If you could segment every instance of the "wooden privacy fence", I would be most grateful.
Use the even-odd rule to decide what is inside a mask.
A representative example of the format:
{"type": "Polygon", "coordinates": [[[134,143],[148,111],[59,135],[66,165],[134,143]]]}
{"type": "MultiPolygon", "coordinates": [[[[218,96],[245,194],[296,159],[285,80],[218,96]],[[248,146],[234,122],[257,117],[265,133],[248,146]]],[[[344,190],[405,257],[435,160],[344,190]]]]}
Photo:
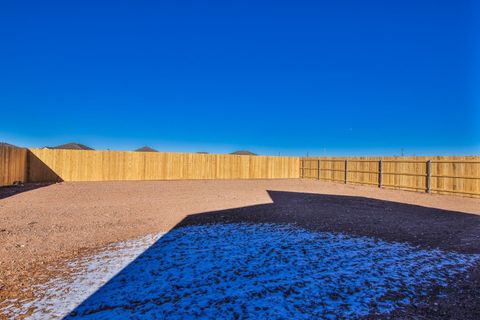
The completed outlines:
{"type": "Polygon", "coordinates": [[[288,178],[299,178],[299,157],[261,156],[249,156],[210,154],[173,153],[140,152],[100,151],[66,150],[53,149],[29,149],[29,182],[54,181],[98,181],[121,180],[163,180],[186,179],[265,179],[288,178]]]}
{"type": "Polygon", "coordinates": [[[27,149],[18,148],[10,147],[5,147],[1,146],[0,149],[0,186],[10,185],[18,181],[25,182],[27,177],[27,149]]]}
{"type": "Polygon", "coordinates": [[[420,191],[420,192],[453,194],[480,197],[480,157],[459,157],[455,156],[449,157],[435,156],[437,157],[393,157],[371,158],[302,158],[300,172],[301,178],[308,178],[356,184],[374,185],[380,187],[420,191]]]}
{"type": "Polygon", "coordinates": [[[380,187],[420,191],[420,192],[443,193],[480,197],[480,157],[397,157],[367,158],[308,158],[269,156],[250,156],[207,154],[100,151],[45,149],[28,149],[5,147],[0,147],[0,186],[10,185],[16,181],[29,182],[82,181],[208,179],[265,179],[288,178],[308,178],[358,184],[374,185],[380,187]]]}

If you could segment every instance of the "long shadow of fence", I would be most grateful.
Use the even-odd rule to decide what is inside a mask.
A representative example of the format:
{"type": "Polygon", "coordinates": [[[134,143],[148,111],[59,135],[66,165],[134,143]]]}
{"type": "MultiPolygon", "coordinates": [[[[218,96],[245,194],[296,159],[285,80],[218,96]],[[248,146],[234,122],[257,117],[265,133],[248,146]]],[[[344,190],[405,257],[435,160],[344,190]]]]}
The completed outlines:
{"type": "MultiPolygon", "coordinates": [[[[439,294],[455,277],[459,277],[478,262],[480,250],[480,217],[476,215],[359,197],[268,191],[273,203],[190,215],[143,253],[68,315],[66,319],[167,318],[175,319],[196,318],[353,318],[391,312],[400,307],[420,302],[434,291],[439,294]]],[[[479,310],[480,302],[470,306],[471,310],[479,310]]]]}

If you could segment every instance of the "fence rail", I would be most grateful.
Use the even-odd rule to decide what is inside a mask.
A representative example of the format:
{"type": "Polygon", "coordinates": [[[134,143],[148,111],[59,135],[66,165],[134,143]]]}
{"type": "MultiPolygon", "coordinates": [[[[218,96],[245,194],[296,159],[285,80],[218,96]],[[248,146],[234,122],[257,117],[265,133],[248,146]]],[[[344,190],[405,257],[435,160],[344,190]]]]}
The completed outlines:
{"type": "Polygon", "coordinates": [[[301,158],[300,163],[300,172],[301,178],[307,178],[357,184],[375,185],[381,187],[422,191],[429,193],[453,194],[466,195],[474,197],[480,197],[480,157],[438,157],[414,157],[354,158],[301,158]]]}

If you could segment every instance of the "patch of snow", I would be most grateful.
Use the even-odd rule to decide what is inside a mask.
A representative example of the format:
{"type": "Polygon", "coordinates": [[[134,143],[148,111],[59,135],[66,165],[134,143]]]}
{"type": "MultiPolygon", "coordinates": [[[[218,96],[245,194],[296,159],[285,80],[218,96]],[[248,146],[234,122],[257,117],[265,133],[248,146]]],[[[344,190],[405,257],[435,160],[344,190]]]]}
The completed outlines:
{"type": "Polygon", "coordinates": [[[138,239],[115,243],[98,254],[69,262],[66,266],[71,274],[65,278],[58,278],[41,285],[35,286],[34,291],[36,296],[34,301],[29,301],[22,304],[21,309],[15,306],[15,299],[8,302],[11,304],[0,311],[9,319],[17,319],[19,316],[27,314],[33,309],[33,313],[26,318],[29,319],[62,319],[83,301],[105,284],[149,247],[159,239],[162,234],[150,235],[138,239]]]}
{"type": "MultiPolygon", "coordinates": [[[[366,237],[355,237],[342,234],[309,231],[290,225],[262,224],[218,224],[212,225],[182,227],[171,231],[159,239],[125,268],[79,305],[65,319],[114,319],[141,318],[145,319],[226,318],[288,318],[303,319],[320,318],[327,319],[360,317],[372,312],[387,313],[400,306],[414,302],[434,285],[446,286],[450,280],[480,261],[480,255],[464,254],[439,250],[427,250],[401,243],[393,243],[366,237]]],[[[72,282],[56,280],[44,287],[52,298],[35,302],[37,309],[33,319],[64,315],[78,304],[77,295],[95,290],[111,265],[119,265],[115,252],[106,252],[86,262],[87,271],[81,274],[72,282]]],[[[120,255],[124,265],[141,250],[142,246],[132,245],[134,253],[127,259],[125,255],[120,255]]]]}
{"type": "Polygon", "coordinates": [[[257,318],[273,318],[352,317],[365,315],[373,311],[386,313],[403,304],[407,304],[416,298],[419,289],[423,288],[423,295],[432,284],[446,285],[448,280],[480,259],[480,255],[469,255],[432,250],[422,250],[402,243],[390,243],[365,237],[353,237],[341,234],[311,232],[292,226],[268,224],[218,224],[203,226],[194,226],[177,229],[167,234],[112,280],[77,308],[68,318],[121,319],[132,317],[181,319],[188,318],[232,318],[253,315],[257,318]]]}

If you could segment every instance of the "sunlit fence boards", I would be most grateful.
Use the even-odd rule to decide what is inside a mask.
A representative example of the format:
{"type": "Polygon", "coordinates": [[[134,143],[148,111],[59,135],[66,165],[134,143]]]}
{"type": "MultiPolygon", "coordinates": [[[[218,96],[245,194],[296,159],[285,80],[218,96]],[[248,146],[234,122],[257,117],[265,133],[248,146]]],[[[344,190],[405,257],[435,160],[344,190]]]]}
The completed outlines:
{"type": "Polygon", "coordinates": [[[13,184],[15,182],[26,182],[27,176],[27,151],[26,149],[10,147],[5,147],[1,146],[0,149],[0,186],[4,186],[13,184]]]}
{"type": "Polygon", "coordinates": [[[392,157],[330,158],[326,157],[316,158],[302,158],[300,172],[301,178],[307,178],[355,184],[370,185],[381,187],[436,193],[453,194],[480,197],[480,157],[470,156],[463,157],[457,156],[433,156],[431,157],[392,157]]]}
{"type": "Polygon", "coordinates": [[[295,157],[221,155],[214,154],[168,153],[140,152],[65,150],[53,149],[30,149],[30,169],[29,180],[35,182],[56,180],[61,181],[104,181],[127,180],[166,180],[189,179],[265,179],[288,178],[299,178],[299,158],[295,157]]]}

